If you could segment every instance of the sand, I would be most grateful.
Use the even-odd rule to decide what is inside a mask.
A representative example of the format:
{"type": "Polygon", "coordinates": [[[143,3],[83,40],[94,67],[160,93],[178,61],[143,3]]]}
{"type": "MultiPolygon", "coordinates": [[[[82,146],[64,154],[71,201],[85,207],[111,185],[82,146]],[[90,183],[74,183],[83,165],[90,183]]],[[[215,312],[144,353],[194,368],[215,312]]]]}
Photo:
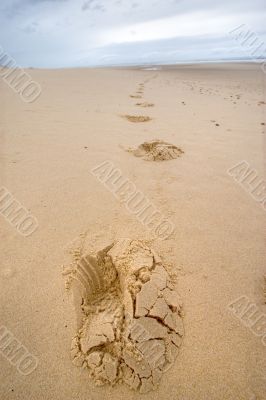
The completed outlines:
{"type": "Polygon", "coordinates": [[[147,108],[145,107],[152,107],[155,105],[153,103],[145,102],[141,103],[136,103],[136,106],[147,108]]]}
{"type": "Polygon", "coordinates": [[[64,274],[68,276],[66,286],[72,293],[77,315],[77,332],[72,342],[71,353],[73,364],[88,369],[90,377],[94,379],[96,385],[100,386],[108,384],[112,386],[121,383],[125,383],[132,389],[144,394],[156,389],[164,372],[167,372],[177,356],[184,334],[182,315],[182,304],[172,279],[164,267],[160,258],[142,241],[124,239],[115,242],[94,254],[88,254],[84,245],[79,260],[73,259],[72,263],[64,270],[64,274]]]}
{"type": "Polygon", "coordinates": [[[176,146],[161,140],[155,140],[157,139],[151,141],[142,143],[135,149],[128,149],[128,151],[133,153],[136,157],[140,157],[145,160],[150,161],[165,161],[177,158],[184,153],[181,149],[176,146]]]}
{"type": "MultiPolygon", "coordinates": [[[[24,236],[15,229],[7,218],[1,215],[1,270],[0,274],[1,322],[0,337],[6,328],[38,361],[32,374],[23,375],[16,364],[10,362],[7,356],[0,354],[1,374],[0,399],[15,399],[132,399],[136,398],[190,400],[244,400],[265,399],[266,387],[265,378],[266,360],[262,334],[247,323],[248,316],[241,318],[229,307],[244,295],[262,319],[265,314],[265,211],[263,204],[255,200],[247,186],[240,185],[227,171],[244,160],[257,172],[258,179],[265,180],[265,77],[257,64],[190,65],[163,67],[159,70],[115,69],[29,70],[30,75],[42,85],[42,94],[35,103],[27,104],[1,80],[0,135],[1,184],[38,220],[38,227],[30,236],[24,236]],[[124,384],[97,386],[87,370],[73,365],[70,352],[77,329],[77,314],[70,291],[66,291],[62,270],[69,265],[69,248],[76,249],[74,266],[82,255],[94,254],[123,238],[139,241],[161,257],[162,265],[174,279],[183,304],[182,315],[184,335],[176,358],[162,375],[157,389],[143,395],[124,384]],[[128,208],[129,203],[120,199],[90,171],[108,161],[153,203],[164,217],[174,225],[174,231],[162,240],[128,208]],[[163,162],[148,162],[125,151],[129,147],[134,148],[155,138],[173,144],[184,151],[181,157],[163,162]],[[140,96],[140,101],[155,104],[144,111],[150,122],[132,123],[120,115],[143,116],[135,99],[129,96],[140,96]]],[[[106,357],[103,365],[116,364],[115,360],[106,357]]],[[[107,367],[110,378],[114,367],[107,367]]],[[[96,354],[90,362],[98,363],[96,354]]]]}
{"type": "Polygon", "coordinates": [[[126,115],[122,116],[122,117],[133,123],[140,123],[147,122],[151,121],[151,118],[148,116],[136,115],[138,116],[134,115],[126,115]]]}

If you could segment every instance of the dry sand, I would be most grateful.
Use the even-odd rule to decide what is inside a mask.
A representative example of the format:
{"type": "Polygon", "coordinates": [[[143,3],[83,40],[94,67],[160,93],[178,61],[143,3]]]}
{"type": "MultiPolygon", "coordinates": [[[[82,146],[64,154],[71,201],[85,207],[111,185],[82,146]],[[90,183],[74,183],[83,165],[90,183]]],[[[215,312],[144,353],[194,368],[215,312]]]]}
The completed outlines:
{"type": "Polygon", "coordinates": [[[188,400],[266,400],[266,353],[262,340],[228,309],[228,305],[243,295],[255,304],[259,316],[266,313],[263,280],[265,272],[265,210],[226,171],[242,160],[247,161],[261,179],[265,179],[265,77],[258,66],[250,64],[214,65],[164,67],[160,70],[116,69],[30,70],[30,75],[43,86],[40,98],[31,104],[25,104],[4,82],[0,81],[1,98],[0,115],[0,143],[1,183],[37,218],[39,227],[30,237],[23,237],[1,215],[1,269],[0,274],[1,322],[39,361],[37,368],[25,377],[1,354],[0,398],[4,400],[79,399],[134,399],[138,398],[188,400]],[[149,241],[151,246],[162,258],[163,266],[176,275],[178,291],[183,303],[184,338],[176,360],[162,377],[159,387],[145,396],[131,390],[125,385],[97,387],[86,369],[77,368],[72,364],[70,354],[71,341],[76,332],[76,312],[62,278],[62,264],[67,263],[68,247],[79,249],[86,231],[86,251],[96,252],[121,238],[149,241]],[[90,171],[108,160],[142,192],[175,227],[174,233],[165,240],[159,240],[90,171]],[[129,147],[134,148],[155,138],[173,144],[184,151],[181,157],[163,162],[148,162],[125,151],[129,147]],[[155,105],[144,112],[151,120],[145,123],[131,123],[120,115],[142,116],[134,98],[155,105]]]}

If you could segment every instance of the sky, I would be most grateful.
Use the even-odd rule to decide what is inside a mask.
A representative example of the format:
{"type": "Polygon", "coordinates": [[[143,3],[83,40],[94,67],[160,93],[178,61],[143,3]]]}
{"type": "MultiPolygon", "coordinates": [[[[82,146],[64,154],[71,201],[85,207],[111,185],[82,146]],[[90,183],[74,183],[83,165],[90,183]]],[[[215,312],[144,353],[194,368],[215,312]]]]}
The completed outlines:
{"type": "Polygon", "coordinates": [[[225,0],[221,1],[211,0],[0,0],[0,50],[11,57],[22,67],[52,68],[119,65],[138,65],[212,60],[266,58],[266,0],[225,0]],[[252,40],[243,41],[247,32],[252,34],[252,40]]]}

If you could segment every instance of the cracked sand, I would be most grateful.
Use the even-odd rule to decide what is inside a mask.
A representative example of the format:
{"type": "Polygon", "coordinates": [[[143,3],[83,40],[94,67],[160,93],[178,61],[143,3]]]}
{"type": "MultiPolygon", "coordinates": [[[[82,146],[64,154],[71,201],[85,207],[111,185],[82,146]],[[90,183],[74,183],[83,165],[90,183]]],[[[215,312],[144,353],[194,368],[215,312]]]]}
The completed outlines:
{"type": "Polygon", "coordinates": [[[72,342],[71,355],[74,365],[86,367],[89,371],[89,375],[97,385],[125,383],[131,388],[145,394],[157,387],[163,375],[175,360],[184,335],[183,322],[181,316],[181,301],[167,272],[158,256],[142,241],[125,239],[116,242],[94,255],[83,256],[69,272],[67,285],[72,291],[77,317],[78,331],[72,342]]]}

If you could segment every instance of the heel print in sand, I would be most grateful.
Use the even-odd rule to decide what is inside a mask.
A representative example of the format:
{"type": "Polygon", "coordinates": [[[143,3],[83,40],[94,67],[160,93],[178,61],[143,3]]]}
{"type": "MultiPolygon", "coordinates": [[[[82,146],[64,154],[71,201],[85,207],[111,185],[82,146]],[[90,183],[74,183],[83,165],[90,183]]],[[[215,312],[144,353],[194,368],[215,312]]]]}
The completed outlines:
{"type": "Polygon", "coordinates": [[[177,355],[184,333],[181,315],[181,302],[168,274],[159,257],[142,241],[123,239],[92,256],[83,257],[70,274],[68,280],[68,285],[72,290],[77,316],[78,332],[72,343],[71,354],[74,364],[88,368],[90,376],[98,385],[107,384],[113,385],[123,382],[141,393],[145,393],[157,387],[163,374],[171,366],[177,355]]]}

